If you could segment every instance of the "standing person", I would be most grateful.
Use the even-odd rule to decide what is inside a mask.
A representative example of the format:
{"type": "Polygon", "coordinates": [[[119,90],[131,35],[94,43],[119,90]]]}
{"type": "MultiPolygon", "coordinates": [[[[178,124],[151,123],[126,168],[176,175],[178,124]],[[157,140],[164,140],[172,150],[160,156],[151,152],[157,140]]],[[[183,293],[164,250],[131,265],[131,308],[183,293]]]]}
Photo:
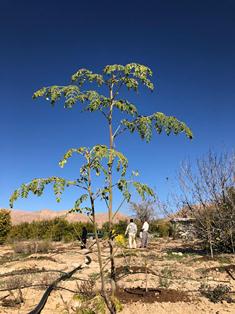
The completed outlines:
{"type": "Polygon", "coordinates": [[[129,248],[136,248],[136,239],[135,241],[137,230],[137,226],[133,221],[133,219],[130,219],[130,223],[128,225],[126,229],[125,235],[129,234],[128,235],[129,239],[129,248]]]}
{"type": "Polygon", "coordinates": [[[143,225],[141,230],[142,230],[141,246],[141,248],[145,248],[147,247],[148,237],[149,223],[145,220],[144,224],[143,225]]]}
{"type": "Polygon", "coordinates": [[[84,225],[82,228],[82,232],[81,241],[82,239],[81,249],[87,248],[86,247],[87,237],[87,233],[88,233],[86,228],[84,225]]]}

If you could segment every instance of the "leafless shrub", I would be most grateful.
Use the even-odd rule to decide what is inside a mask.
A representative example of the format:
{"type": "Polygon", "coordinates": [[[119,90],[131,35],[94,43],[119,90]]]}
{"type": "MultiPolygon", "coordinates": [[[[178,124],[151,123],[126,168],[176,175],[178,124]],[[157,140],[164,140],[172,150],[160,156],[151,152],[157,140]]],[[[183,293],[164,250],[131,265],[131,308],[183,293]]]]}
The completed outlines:
{"type": "Polygon", "coordinates": [[[4,307],[19,307],[21,304],[22,303],[25,301],[17,297],[13,296],[14,297],[4,299],[2,300],[2,304],[0,304],[4,307]]]}
{"type": "Polygon", "coordinates": [[[80,295],[86,299],[89,299],[87,300],[94,298],[96,294],[94,290],[95,282],[94,280],[90,279],[91,280],[81,282],[79,285],[77,282],[77,286],[78,294],[80,295]]]}
{"type": "Polygon", "coordinates": [[[29,281],[27,277],[25,276],[13,276],[6,280],[4,284],[5,288],[9,290],[13,290],[21,288],[28,285],[29,283],[29,281]]]}
{"type": "Polygon", "coordinates": [[[134,211],[135,214],[137,218],[138,219],[143,223],[146,221],[150,221],[154,219],[156,216],[156,211],[154,205],[154,203],[152,202],[146,201],[148,202],[136,203],[132,202],[130,208],[131,206],[131,210],[134,211]]]}
{"type": "Polygon", "coordinates": [[[57,275],[50,273],[46,272],[48,273],[46,273],[41,276],[40,283],[41,285],[48,286],[54,282],[57,278],[57,275]]]}
{"type": "Polygon", "coordinates": [[[224,153],[219,155],[210,151],[206,157],[198,159],[196,165],[192,165],[189,161],[182,164],[179,174],[179,180],[181,191],[181,199],[185,213],[195,218],[195,224],[197,235],[210,250],[212,258],[214,254],[214,250],[221,252],[223,251],[235,253],[235,165],[235,154],[224,153]]]}
{"type": "Polygon", "coordinates": [[[6,281],[5,281],[4,285],[7,290],[9,290],[10,295],[9,293],[10,298],[3,299],[2,302],[2,306],[5,307],[19,307],[25,300],[23,296],[22,289],[23,287],[28,285],[29,283],[28,278],[24,276],[12,276],[11,278],[6,281]]]}
{"type": "Polygon", "coordinates": [[[24,242],[21,241],[13,243],[12,247],[15,253],[26,254],[43,253],[47,253],[51,250],[52,246],[51,242],[49,241],[36,241],[24,242]]]}

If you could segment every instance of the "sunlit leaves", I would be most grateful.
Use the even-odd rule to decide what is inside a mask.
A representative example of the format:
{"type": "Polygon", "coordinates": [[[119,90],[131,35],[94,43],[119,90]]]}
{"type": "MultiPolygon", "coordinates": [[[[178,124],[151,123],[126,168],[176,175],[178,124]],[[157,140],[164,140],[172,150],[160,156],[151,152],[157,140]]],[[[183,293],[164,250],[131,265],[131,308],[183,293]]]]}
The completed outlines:
{"type": "Polygon", "coordinates": [[[100,87],[104,82],[104,80],[102,75],[94,73],[92,71],[85,69],[79,69],[76,73],[72,75],[72,80],[73,82],[77,82],[80,87],[84,85],[83,84],[87,82],[96,82],[100,87]]]}
{"type": "Polygon", "coordinates": [[[71,213],[73,212],[77,212],[82,213],[83,209],[81,208],[81,204],[85,201],[87,200],[88,196],[88,194],[82,194],[75,202],[74,207],[72,209],[71,208],[69,212],[71,213]]]}
{"type": "MultiPolygon", "coordinates": [[[[56,102],[64,100],[64,108],[72,108],[76,103],[80,103],[85,111],[93,112],[100,111],[105,117],[108,123],[112,127],[114,111],[118,110],[130,117],[118,123],[118,126],[114,134],[110,134],[110,139],[114,139],[128,129],[131,133],[137,131],[141,138],[149,142],[152,137],[154,129],[159,135],[163,130],[167,135],[174,134],[184,133],[188,138],[192,139],[192,132],[185,123],[178,120],[172,116],[167,116],[160,112],[154,113],[148,116],[139,115],[138,111],[136,106],[125,99],[120,98],[119,94],[123,88],[137,92],[140,86],[144,86],[152,91],[154,87],[151,80],[152,72],[147,66],[135,63],[131,63],[124,65],[115,64],[105,66],[100,74],[83,68],[72,75],[72,83],[66,86],[51,86],[42,88],[34,93],[33,98],[43,97],[54,105],[56,102]],[[104,95],[100,93],[99,88],[101,85],[104,95]],[[91,88],[87,85],[95,85],[95,88],[91,88]]],[[[35,179],[30,184],[22,185],[19,189],[15,191],[11,199],[12,204],[19,196],[27,198],[29,191],[39,196],[43,193],[44,186],[51,182],[58,202],[66,185],[74,185],[88,192],[80,196],[73,207],[72,211],[78,211],[85,210],[90,211],[89,207],[85,207],[81,208],[82,203],[86,201],[88,195],[91,197],[90,191],[91,187],[91,175],[93,181],[93,174],[98,176],[104,174],[104,186],[98,189],[96,193],[92,194],[93,198],[99,197],[107,202],[111,200],[112,189],[116,186],[123,195],[125,200],[130,201],[131,196],[130,191],[131,185],[144,200],[148,197],[154,198],[154,191],[146,185],[135,181],[133,181],[133,177],[138,175],[138,172],[132,172],[131,179],[127,181],[126,176],[128,162],[125,156],[121,153],[104,145],[97,145],[92,148],[82,147],[69,149],[63,157],[59,164],[63,168],[64,166],[74,153],[81,155],[83,161],[80,170],[78,179],[70,182],[63,179],[54,177],[47,179],[35,179]],[[111,181],[112,173],[114,166],[120,175],[118,183],[112,186],[111,181]]]]}
{"type": "Polygon", "coordinates": [[[85,147],[75,148],[69,149],[63,157],[63,159],[58,164],[63,168],[66,163],[67,163],[68,159],[72,157],[73,153],[77,153],[82,155],[86,158],[86,163],[81,168],[80,173],[87,173],[86,170],[89,166],[91,170],[95,170],[96,174],[100,176],[100,172],[102,172],[107,176],[108,172],[105,168],[105,164],[107,167],[107,161],[103,164],[104,159],[105,159],[112,163],[116,160],[117,161],[116,170],[121,171],[121,175],[124,176],[126,172],[128,165],[128,160],[123,154],[119,152],[114,149],[110,149],[104,145],[97,145],[90,149],[85,147]]]}
{"type": "MultiPolygon", "coordinates": [[[[152,75],[152,71],[147,67],[143,65],[135,63],[128,63],[130,64],[122,65],[115,64],[105,66],[103,70],[103,75],[96,74],[86,69],[79,69],[72,77],[73,82],[78,85],[58,86],[45,87],[34,93],[34,98],[42,96],[46,97],[53,104],[63,96],[65,99],[65,107],[70,108],[77,102],[85,103],[86,105],[85,110],[90,112],[97,111],[101,111],[108,120],[110,119],[109,113],[110,108],[115,108],[123,112],[136,118],[132,120],[125,119],[120,122],[123,126],[122,131],[127,129],[131,132],[137,131],[142,139],[145,139],[148,143],[151,139],[154,128],[159,135],[163,131],[165,131],[167,135],[183,133],[190,139],[193,137],[192,132],[185,123],[178,120],[172,116],[167,116],[161,112],[157,112],[149,116],[139,116],[136,106],[124,99],[117,99],[121,87],[125,86],[129,89],[137,91],[140,83],[146,86],[151,90],[153,90],[153,85],[150,79],[152,75]],[[99,85],[105,84],[109,90],[113,89],[113,98],[102,95],[94,90],[88,90],[82,91],[81,89],[86,82],[91,83],[95,82],[99,85]]],[[[123,132],[118,131],[118,135],[123,132]]]]}
{"type": "Polygon", "coordinates": [[[34,179],[30,182],[26,184],[22,184],[19,189],[15,190],[13,194],[11,195],[10,200],[10,207],[12,208],[14,204],[14,203],[19,197],[23,198],[27,198],[29,193],[30,192],[37,196],[41,196],[43,193],[45,186],[49,184],[53,184],[53,187],[54,193],[56,197],[57,202],[59,202],[61,198],[61,195],[64,190],[65,186],[76,185],[76,182],[72,181],[66,181],[65,179],[58,177],[50,177],[48,178],[44,178],[34,179]]]}
{"type": "Polygon", "coordinates": [[[118,84],[123,83],[128,89],[132,89],[136,91],[138,90],[139,83],[141,83],[151,90],[155,89],[154,88],[153,84],[150,80],[149,77],[153,76],[152,75],[152,71],[147,67],[143,65],[135,63],[132,63],[128,64],[124,65],[126,66],[114,64],[115,65],[107,65],[103,70],[104,74],[111,75],[114,79],[110,81],[111,83],[115,82],[118,86],[118,84]]]}
{"type": "Polygon", "coordinates": [[[123,195],[127,202],[129,202],[131,198],[131,195],[130,190],[132,185],[134,187],[136,191],[142,199],[144,201],[148,198],[153,198],[151,199],[155,200],[155,192],[148,186],[147,185],[136,181],[130,180],[127,181],[125,178],[123,178],[119,180],[117,186],[120,191],[123,195]]]}
{"type": "MultiPolygon", "coordinates": [[[[91,165],[97,172],[102,171],[104,172],[104,165],[101,163],[104,158],[108,160],[108,162],[113,163],[116,159],[117,163],[116,170],[119,172],[121,169],[121,176],[125,176],[128,165],[128,161],[126,157],[121,153],[117,151],[114,149],[109,149],[107,146],[103,145],[97,145],[92,148],[90,152],[91,158],[91,165]]],[[[104,173],[107,174],[107,172],[104,173]]]]}
{"type": "Polygon", "coordinates": [[[63,158],[59,163],[59,165],[62,169],[66,163],[67,163],[68,159],[72,157],[73,153],[77,153],[83,155],[84,155],[85,152],[87,152],[87,148],[85,147],[82,147],[78,148],[72,148],[67,151],[63,157],[63,158]]]}
{"type": "Polygon", "coordinates": [[[110,100],[97,92],[93,90],[89,90],[82,92],[78,86],[74,85],[69,85],[67,86],[53,86],[41,89],[37,91],[33,94],[33,99],[40,97],[44,97],[53,105],[63,97],[65,98],[64,107],[67,108],[72,108],[75,103],[78,102],[84,103],[88,103],[86,110],[91,111],[98,110],[109,105],[110,100]]]}
{"type": "Polygon", "coordinates": [[[125,70],[125,66],[116,64],[112,64],[114,65],[109,65],[105,66],[103,70],[104,74],[111,75],[109,74],[114,74],[118,72],[124,72],[125,70]]]}
{"type": "Polygon", "coordinates": [[[86,100],[88,101],[88,105],[86,106],[85,110],[91,112],[99,110],[103,110],[105,108],[109,107],[110,103],[110,99],[102,95],[101,95],[94,91],[89,91],[86,93],[87,97],[86,100]]]}
{"type": "Polygon", "coordinates": [[[144,201],[145,201],[147,197],[150,197],[154,199],[155,201],[155,193],[150,187],[145,184],[138,182],[134,182],[132,183],[138,193],[142,199],[144,201]]]}
{"type": "Polygon", "coordinates": [[[93,111],[103,111],[112,106],[115,107],[121,111],[133,116],[137,114],[137,110],[135,106],[127,101],[128,100],[117,99],[121,86],[125,86],[130,90],[137,91],[141,83],[151,90],[153,90],[153,84],[149,79],[152,75],[151,70],[146,66],[134,63],[132,63],[125,65],[108,65],[103,70],[103,75],[94,73],[92,71],[85,69],[79,69],[72,77],[72,84],[65,86],[59,86],[55,85],[41,88],[33,94],[33,99],[40,97],[46,98],[53,105],[64,97],[64,108],[72,108],[75,103],[79,102],[86,105],[85,110],[92,112],[93,111]],[[95,90],[87,90],[85,83],[95,83],[99,84],[97,86],[106,85],[109,89],[111,85],[115,96],[112,99],[101,94],[95,90]]]}
{"type": "Polygon", "coordinates": [[[79,87],[75,85],[70,85],[66,86],[58,86],[44,87],[40,89],[33,94],[33,99],[35,99],[39,97],[44,97],[53,105],[59,100],[63,97],[65,98],[65,102],[64,107],[68,108],[72,108],[75,103],[79,100],[80,101],[85,101],[85,95],[83,95],[80,91],[79,87]]]}
{"type": "Polygon", "coordinates": [[[136,171],[132,171],[132,176],[136,176],[135,177],[139,176],[139,174],[138,170],[136,171]]]}
{"type": "Polygon", "coordinates": [[[124,112],[133,116],[137,115],[137,109],[134,105],[130,103],[126,100],[118,100],[113,102],[113,106],[120,110],[120,111],[124,112]]]}
{"type": "Polygon", "coordinates": [[[135,131],[137,131],[142,139],[144,139],[148,142],[151,140],[153,128],[159,134],[164,130],[168,136],[172,133],[176,135],[180,133],[184,133],[190,139],[192,139],[193,135],[191,130],[187,126],[185,123],[178,120],[172,116],[167,116],[161,112],[157,112],[149,116],[141,116],[131,121],[124,119],[121,123],[132,133],[135,131]]]}
{"type": "Polygon", "coordinates": [[[129,191],[128,183],[126,179],[122,178],[124,179],[120,179],[118,182],[117,186],[120,191],[123,195],[123,196],[126,200],[128,202],[130,201],[131,195],[129,191]]]}

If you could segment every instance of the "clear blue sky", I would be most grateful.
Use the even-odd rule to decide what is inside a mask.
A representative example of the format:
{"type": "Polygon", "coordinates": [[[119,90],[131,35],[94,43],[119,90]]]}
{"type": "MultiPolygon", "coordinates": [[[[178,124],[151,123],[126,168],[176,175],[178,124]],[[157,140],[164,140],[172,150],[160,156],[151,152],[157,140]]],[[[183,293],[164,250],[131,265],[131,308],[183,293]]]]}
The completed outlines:
{"type": "MultiPolygon", "coordinates": [[[[140,108],[143,115],[158,111],[175,116],[188,124],[194,132],[194,141],[189,141],[182,135],[177,137],[155,136],[150,144],[143,143],[137,135],[126,135],[117,142],[117,149],[126,154],[129,159],[130,168],[139,170],[141,174],[140,180],[156,188],[160,197],[165,198],[181,161],[187,157],[194,158],[205,153],[212,147],[215,151],[228,150],[234,147],[235,87],[235,2],[231,0],[212,1],[204,0],[190,1],[186,0],[124,1],[62,1],[58,0],[24,1],[0,0],[0,87],[1,91],[0,156],[0,207],[9,207],[8,199],[12,191],[22,183],[27,182],[33,178],[57,175],[74,178],[79,166],[77,157],[62,170],[57,163],[68,148],[108,142],[107,131],[102,117],[98,114],[80,113],[79,104],[72,110],[65,110],[61,104],[53,108],[45,100],[32,101],[32,92],[43,86],[69,83],[71,75],[80,67],[86,67],[98,72],[106,64],[135,62],[147,65],[154,71],[155,92],[151,94],[142,88],[138,96],[130,95],[132,101],[140,108]]],[[[56,210],[70,208],[77,196],[72,192],[65,193],[62,202],[57,205],[49,187],[44,197],[38,198],[33,196],[16,202],[15,209],[36,210],[47,208],[56,210]]],[[[102,205],[97,203],[98,210],[102,210],[102,205]]],[[[128,206],[124,206],[123,211],[127,210],[128,206]]]]}

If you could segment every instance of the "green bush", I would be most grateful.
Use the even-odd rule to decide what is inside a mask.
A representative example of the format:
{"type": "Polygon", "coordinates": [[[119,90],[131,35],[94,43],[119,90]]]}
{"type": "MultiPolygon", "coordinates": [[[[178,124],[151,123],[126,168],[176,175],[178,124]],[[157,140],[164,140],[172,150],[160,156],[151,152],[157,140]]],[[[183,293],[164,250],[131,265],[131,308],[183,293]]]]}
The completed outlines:
{"type": "Polygon", "coordinates": [[[0,244],[3,244],[6,240],[9,233],[11,229],[11,218],[10,211],[3,209],[1,209],[0,212],[0,244]]]}
{"type": "MultiPolygon", "coordinates": [[[[119,222],[113,225],[113,230],[114,230],[116,234],[124,234],[126,230],[128,223],[128,221],[126,220],[120,220],[119,222]]],[[[108,235],[109,229],[109,222],[106,222],[102,225],[101,232],[103,232],[105,236],[108,235]]]]}
{"type": "Polygon", "coordinates": [[[34,221],[30,223],[22,223],[17,225],[13,225],[8,235],[9,242],[29,240],[40,240],[63,241],[68,242],[72,241],[79,240],[81,235],[83,225],[87,228],[88,232],[93,232],[93,225],[90,223],[83,223],[81,222],[71,223],[64,219],[60,218],[56,218],[52,220],[34,221]]]}
{"type": "Polygon", "coordinates": [[[150,233],[152,233],[156,234],[160,237],[167,237],[172,236],[173,231],[172,224],[168,221],[164,219],[158,219],[160,220],[155,220],[150,223],[150,233]]]}
{"type": "MultiPolygon", "coordinates": [[[[150,225],[149,230],[150,234],[157,234],[158,237],[167,237],[172,236],[173,231],[172,224],[168,221],[164,219],[157,219],[159,220],[154,220],[150,222],[150,225]]],[[[124,234],[126,229],[129,222],[128,220],[120,220],[119,222],[113,225],[113,228],[117,234],[124,234]]],[[[109,224],[110,223],[106,222],[102,225],[102,227],[101,231],[106,235],[108,235],[109,228],[109,224]]],[[[141,230],[143,224],[142,224],[140,220],[135,219],[134,222],[136,223],[138,232],[137,233],[138,235],[141,230]]]]}
{"type": "Polygon", "coordinates": [[[231,297],[229,294],[231,291],[231,287],[227,285],[220,284],[215,287],[211,287],[210,285],[206,284],[203,283],[199,288],[199,292],[204,296],[208,298],[211,302],[216,303],[226,301],[230,303],[235,302],[231,297]]]}

